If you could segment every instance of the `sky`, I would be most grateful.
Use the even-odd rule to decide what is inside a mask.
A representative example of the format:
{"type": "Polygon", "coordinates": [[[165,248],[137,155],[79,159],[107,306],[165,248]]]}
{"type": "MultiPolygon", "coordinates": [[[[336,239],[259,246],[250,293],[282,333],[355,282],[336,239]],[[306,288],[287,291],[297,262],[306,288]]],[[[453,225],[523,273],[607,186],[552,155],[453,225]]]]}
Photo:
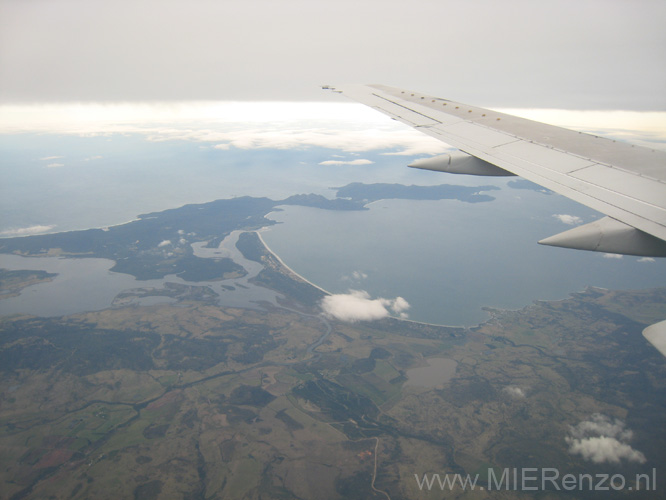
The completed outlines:
{"type": "Polygon", "coordinates": [[[338,0],[334,1],[284,0],[279,2],[263,0],[121,0],[114,2],[91,0],[0,0],[0,104],[60,102],[179,101],[334,101],[341,98],[319,90],[322,84],[382,83],[487,107],[547,108],[652,111],[666,111],[666,3],[661,0],[338,0]]]}

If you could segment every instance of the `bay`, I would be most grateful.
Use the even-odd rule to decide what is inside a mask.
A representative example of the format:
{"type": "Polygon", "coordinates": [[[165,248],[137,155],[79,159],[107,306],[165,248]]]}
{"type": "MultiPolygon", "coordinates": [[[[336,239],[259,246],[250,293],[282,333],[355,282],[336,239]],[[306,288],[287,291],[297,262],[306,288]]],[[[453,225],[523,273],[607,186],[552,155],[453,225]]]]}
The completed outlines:
{"type": "Polygon", "coordinates": [[[537,245],[538,240],[570,228],[554,216],[560,214],[574,215],[587,223],[600,215],[559,195],[545,194],[537,190],[513,189],[505,184],[501,191],[491,191],[496,201],[472,204],[454,200],[428,201],[398,200],[382,200],[369,205],[369,210],[358,212],[336,212],[304,207],[283,207],[268,217],[281,223],[265,230],[262,235],[268,246],[299,274],[332,293],[346,293],[350,290],[365,290],[374,298],[404,297],[411,306],[409,319],[430,323],[452,325],[475,325],[489,317],[483,308],[518,309],[538,300],[557,300],[590,286],[618,289],[650,288],[666,285],[666,265],[663,261],[626,256],[622,257],[537,245]]]}

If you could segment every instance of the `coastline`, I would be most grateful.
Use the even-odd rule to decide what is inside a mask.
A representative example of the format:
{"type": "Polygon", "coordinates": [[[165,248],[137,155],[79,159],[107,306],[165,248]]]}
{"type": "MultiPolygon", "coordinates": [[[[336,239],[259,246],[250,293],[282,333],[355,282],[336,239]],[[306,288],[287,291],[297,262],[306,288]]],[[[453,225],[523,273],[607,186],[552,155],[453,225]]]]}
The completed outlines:
{"type": "MultiPolygon", "coordinates": [[[[266,249],[275,259],[279,261],[281,265],[300,279],[328,295],[334,295],[334,294],[315,284],[295,271],[284,262],[266,243],[261,234],[262,231],[269,229],[268,226],[254,231],[266,249]]],[[[431,323],[390,315],[389,318],[399,321],[428,326],[451,328],[459,328],[468,329],[480,326],[491,318],[490,317],[474,325],[448,325],[436,323],[431,323]]]]}
{"type": "Polygon", "coordinates": [[[321,291],[327,295],[333,295],[332,293],[313,283],[295,271],[290,267],[270,248],[262,237],[261,232],[269,228],[265,227],[254,231],[263,245],[266,249],[279,263],[296,276],[303,281],[314,287],[321,291]]]}

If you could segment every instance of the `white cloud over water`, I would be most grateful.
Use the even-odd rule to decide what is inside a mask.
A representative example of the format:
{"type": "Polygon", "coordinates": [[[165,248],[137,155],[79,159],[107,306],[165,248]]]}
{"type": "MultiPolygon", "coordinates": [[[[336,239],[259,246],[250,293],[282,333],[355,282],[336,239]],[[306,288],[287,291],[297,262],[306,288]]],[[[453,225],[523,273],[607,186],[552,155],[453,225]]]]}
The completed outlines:
{"type": "Polygon", "coordinates": [[[318,163],[321,165],[364,165],[373,164],[374,162],[370,160],[364,159],[358,159],[354,160],[329,160],[318,163]]]}
{"type": "Polygon", "coordinates": [[[561,222],[568,225],[577,225],[582,223],[583,221],[580,217],[572,215],[564,214],[554,214],[553,217],[557,219],[561,222]]]}
{"type": "Polygon", "coordinates": [[[409,303],[402,297],[398,297],[394,299],[388,299],[382,298],[372,299],[366,291],[358,290],[351,290],[346,294],[336,294],[327,296],[322,300],[321,305],[323,311],[326,316],[343,321],[351,322],[362,321],[370,321],[384,318],[389,316],[393,313],[398,315],[402,318],[407,318],[406,312],[410,307],[409,303]]]}
{"type": "Polygon", "coordinates": [[[564,439],[569,446],[569,453],[581,455],[584,459],[596,463],[609,463],[618,464],[623,460],[644,464],[646,459],[643,453],[634,449],[628,444],[633,436],[633,432],[625,427],[625,423],[618,419],[612,419],[605,415],[597,413],[591,416],[589,420],[583,421],[574,427],[570,427],[570,435],[564,439]]]}
{"type": "MultiPolygon", "coordinates": [[[[277,123],[273,126],[246,128],[241,130],[219,131],[183,131],[165,130],[149,136],[150,140],[168,140],[177,139],[207,142],[218,142],[213,148],[227,150],[233,147],[239,149],[278,149],[282,150],[307,147],[318,147],[341,150],[347,152],[360,152],[385,149],[398,149],[402,151],[411,151],[415,154],[438,154],[447,147],[442,143],[417,132],[399,128],[365,128],[350,124],[348,127],[332,121],[324,126],[315,127],[307,123],[292,125],[289,129],[277,123]]],[[[366,159],[348,161],[334,160],[322,162],[321,165],[363,165],[373,163],[366,159]]]]}

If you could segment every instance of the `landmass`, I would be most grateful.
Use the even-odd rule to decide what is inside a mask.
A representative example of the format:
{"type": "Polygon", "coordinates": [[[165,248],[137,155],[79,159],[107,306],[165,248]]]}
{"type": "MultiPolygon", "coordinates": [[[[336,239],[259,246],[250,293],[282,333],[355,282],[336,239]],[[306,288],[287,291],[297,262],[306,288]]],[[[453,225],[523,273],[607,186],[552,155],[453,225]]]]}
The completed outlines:
{"type": "MultiPolygon", "coordinates": [[[[2,322],[0,444],[3,450],[0,477],[4,498],[72,497],[85,498],[439,498],[436,492],[420,492],[413,475],[429,472],[472,473],[485,467],[566,467],[567,472],[609,470],[609,466],[591,466],[569,455],[564,438],[570,427],[597,411],[625,420],[630,428],[650,430],[637,435],[633,445],[651,458],[646,469],[664,462],[664,365],[660,357],[640,336],[641,324],[606,307],[610,298],[653,306],[663,303],[665,291],[615,293],[592,289],[557,303],[543,302],[517,312],[496,311],[493,319],[475,329],[448,328],[389,319],[374,323],[344,324],[311,314],[279,309],[264,311],[224,309],[189,299],[176,305],[119,308],[53,319],[35,318],[6,319],[2,322]],[[405,386],[409,369],[443,357],[457,361],[456,376],[431,388],[405,386]],[[504,389],[521,386],[526,396],[514,397],[504,389]],[[307,348],[328,332],[328,336],[314,353],[307,348]],[[589,330],[590,311],[596,326],[589,330]]],[[[505,498],[529,498],[521,492],[505,492],[505,498]]],[[[614,471],[639,470],[624,464],[610,467],[614,471]]]]}
{"type": "Polygon", "coordinates": [[[37,270],[9,270],[0,268],[0,300],[12,297],[18,296],[23,289],[29,286],[50,281],[58,274],[37,270]]]}
{"type": "MultiPolygon", "coordinates": [[[[558,302],[538,302],[519,311],[489,310],[492,318],[475,328],[447,327],[389,318],[370,322],[345,323],[323,315],[319,303],[326,293],[298,277],[264,246],[254,230],[267,223],[262,214],[279,204],[268,199],[233,199],[143,216],[138,222],[112,228],[2,241],[3,250],[30,255],[76,252],[108,255],[132,261],[124,269],[136,271],[141,261],[154,276],[173,268],[192,278],[191,285],[172,283],[123,291],[108,309],[59,317],[0,316],[0,497],[15,500],[26,498],[189,498],[322,499],[487,498],[487,492],[458,488],[451,492],[418,485],[423,474],[480,474],[520,467],[557,468],[563,473],[624,474],[628,479],[658,469],[666,462],[666,366],[661,355],[641,336],[642,328],[666,315],[666,289],[615,291],[591,288],[558,302]],[[178,258],[173,250],[154,251],[164,239],[217,242],[239,226],[246,230],[235,244],[244,257],[263,266],[252,283],[278,292],[281,300],[246,308],[220,306],[218,293],[200,279],[210,272],[219,279],[247,272],[234,260],[195,258],[184,249],[178,258]],[[595,464],[572,452],[567,439],[576,425],[600,414],[633,430],[631,444],[645,459],[595,464]],[[105,233],[140,241],[129,251],[105,233]],[[414,368],[427,379],[414,385],[414,368]],[[224,215],[230,206],[240,214],[224,215]]],[[[654,498],[664,491],[660,482],[656,491],[543,491],[541,498],[654,498]]],[[[506,489],[496,493],[502,498],[532,498],[532,493],[506,489]]],[[[21,274],[21,284],[45,275],[21,274]]]]}
{"type": "Polygon", "coordinates": [[[160,212],[139,215],[137,219],[128,223],[101,229],[93,229],[32,236],[0,239],[0,253],[12,253],[27,256],[50,256],[104,258],[116,261],[112,271],[129,274],[141,280],[158,279],[173,274],[192,282],[228,278],[241,275],[244,271],[227,258],[203,259],[193,254],[192,243],[205,242],[211,247],[216,246],[235,229],[251,230],[276,224],[264,216],[284,205],[297,205],[332,210],[365,210],[367,204],[382,197],[412,199],[416,196],[424,196],[420,199],[458,199],[469,202],[493,201],[493,197],[478,194],[479,190],[497,189],[491,186],[481,188],[449,185],[433,186],[404,186],[406,190],[394,188],[388,190],[384,184],[354,184],[338,189],[338,197],[334,199],[312,194],[296,195],[277,201],[266,198],[241,197],[185,206],[160,212]]]}

